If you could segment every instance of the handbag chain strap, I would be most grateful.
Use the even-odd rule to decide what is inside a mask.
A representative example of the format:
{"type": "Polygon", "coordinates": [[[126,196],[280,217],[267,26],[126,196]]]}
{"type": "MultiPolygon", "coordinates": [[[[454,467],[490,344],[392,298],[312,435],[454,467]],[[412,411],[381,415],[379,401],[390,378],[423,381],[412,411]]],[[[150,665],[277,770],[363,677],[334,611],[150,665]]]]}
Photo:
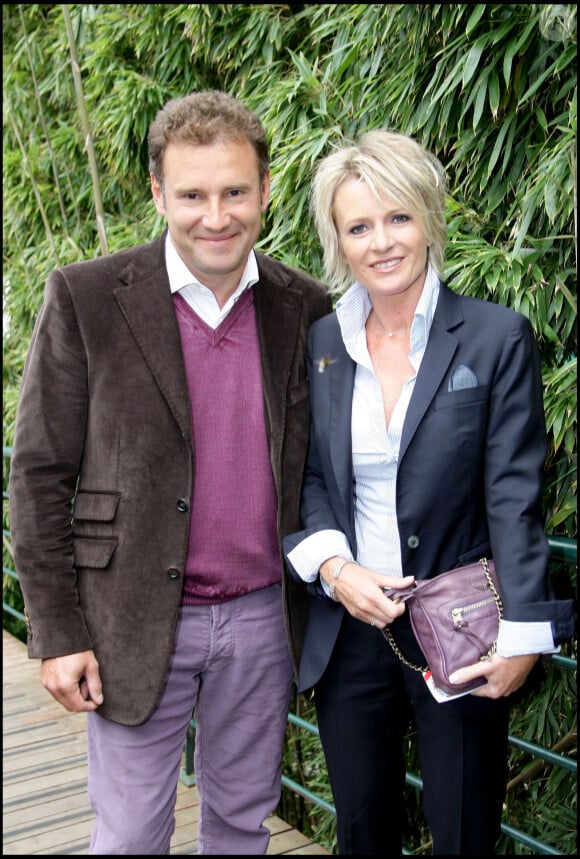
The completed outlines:
{"type": "MultiPolygon", "coordinates": [[[[480,560],[491,591],[495,601],[499,620],[502,618],[503,606],[501,598],[494,584],[489,568],[487,558],[484,557],[480,560]]],[[[494,655],[497,649],[497,638],[492,644],[489,650],[483,659],[489,659],[494,655]]]]}
{"type": "Polygon", "coordinates": [[[429,670],[429,666],[419,666],[411,662],[404,656],[396,643],[388,625],[382,630],[395,654],[405,666],[422,674],[429,670]]]}
{"type": "MultiPolygon", "coordinates": [[[[385,636],[394,652],[403,664],[409,668],[418,672],[423,673],[429,670],[429,666],[419,666],[411,662],[404,656],[396,643],[388,625],[382,630],[385,636]]],[[[502,616],[502,603],[501,598],[494,584],[486,558],[482,558],[480,561],[496,604],[500,620],[502,616]]],[[[496,640],[484,658],[489,658],[495,653],[497,646],[496,640]]]]}

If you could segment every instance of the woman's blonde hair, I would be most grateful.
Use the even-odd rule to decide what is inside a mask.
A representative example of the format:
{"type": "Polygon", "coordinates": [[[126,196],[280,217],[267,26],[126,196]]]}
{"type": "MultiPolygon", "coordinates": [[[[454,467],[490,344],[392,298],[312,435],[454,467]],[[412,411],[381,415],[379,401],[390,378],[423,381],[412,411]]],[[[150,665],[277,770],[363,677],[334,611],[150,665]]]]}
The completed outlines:
{"type": "Polygon", "coordinates": [[[378,199],[385,197],[396,202],[416,220],[424,233],[428,244],[428,259],[441,279],[444,264],[447,229],[445,213],[445,200],[447,185],[446,173],[438,159],[412,138],[401,133],[388,130],[373,130],[362,135],[357,143],[344,145],[321,160],[316,170],[310,194],[310,204],[323,252],[325,274],[333,289],[341,291],[352,282],[352,275],[341,250],[334,215],[334,200],[337,189],[346,180],[353,177],[365,182],[378,199]]]}

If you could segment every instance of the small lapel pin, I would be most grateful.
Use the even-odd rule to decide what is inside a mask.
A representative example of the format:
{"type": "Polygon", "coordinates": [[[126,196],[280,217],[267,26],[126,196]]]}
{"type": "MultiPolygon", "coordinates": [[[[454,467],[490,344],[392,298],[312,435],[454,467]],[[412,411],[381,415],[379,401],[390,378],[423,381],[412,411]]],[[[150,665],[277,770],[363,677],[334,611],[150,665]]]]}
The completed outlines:
{"type": "Polygon", "coordinates": [[[318,372],[323,373],[331,364],[335,363],[337,359],[333,359],[329,356],[323,356],[318,362],[318,372]]]}

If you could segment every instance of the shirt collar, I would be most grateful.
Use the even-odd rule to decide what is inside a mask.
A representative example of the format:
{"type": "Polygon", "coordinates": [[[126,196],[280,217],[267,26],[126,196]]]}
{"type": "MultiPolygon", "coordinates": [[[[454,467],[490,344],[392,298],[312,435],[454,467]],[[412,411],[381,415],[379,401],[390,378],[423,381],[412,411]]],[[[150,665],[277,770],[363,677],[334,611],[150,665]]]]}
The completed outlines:
{"type": "MultiPolygon", "coordinates": [[[[171,294],[175,293],[187,286],[192,286],[202,290],[209,289],[193,275],[179,255],[167,231],[165,245],[165,261],[169,279],[171,294]]],[[[235,300],[247,289],[259,281],[258,267],[255,252],[251,250],[239,284],[231,298],[235,300]]]]}
{"type": "MultiPolygon", "coordinates": [[[[337,302],[336,307],[337,317],[346,349],[353,359],[361,363],[368,363],[369,358],[365,361],[361,360],[362,355],[368,355],[365,327],[366,321],[372,309],[372,304],[366,288],[356,280],[337,302]]],[[[424,286],[416,308],[410,334],[411,353],[415,352],[426,345],[437,303],[440,288],[439,279],[431,264],[428,264],[427,272],[424,286]]]]}

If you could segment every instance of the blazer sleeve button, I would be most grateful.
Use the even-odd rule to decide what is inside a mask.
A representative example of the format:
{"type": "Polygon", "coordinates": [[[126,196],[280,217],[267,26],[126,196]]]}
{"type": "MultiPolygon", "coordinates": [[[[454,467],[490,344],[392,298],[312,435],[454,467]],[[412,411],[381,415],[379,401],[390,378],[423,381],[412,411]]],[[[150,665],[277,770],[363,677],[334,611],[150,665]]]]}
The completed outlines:
{"type": "Polygon", "coordinates": [[[176,504],[178,512],[187,512],[189,508],[188,502],[187,501],[183,499],[179,499],[176,504]]]}
{"type": "Polygon", "coordinates": [[[179,578],[180,576],[180,571],[179,569],[174,567],[170,567],[167,571],[168,576],[171,580],[175,580],[179,578]]]}
{"type": "Polygon", "coordinates": [[[416,549],[419,545],[419,538],[415,535],[411,535],[407,540],[407,544],[410,549],[416,549]]]}

